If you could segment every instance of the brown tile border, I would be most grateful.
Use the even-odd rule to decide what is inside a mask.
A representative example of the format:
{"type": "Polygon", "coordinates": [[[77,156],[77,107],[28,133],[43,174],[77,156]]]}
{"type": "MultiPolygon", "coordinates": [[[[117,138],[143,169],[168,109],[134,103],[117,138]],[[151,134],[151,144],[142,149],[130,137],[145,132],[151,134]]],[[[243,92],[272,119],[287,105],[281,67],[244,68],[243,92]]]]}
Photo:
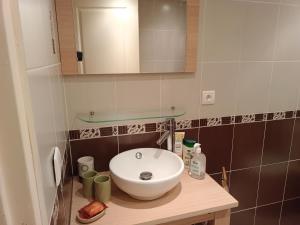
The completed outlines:
{"type": "MultiPolygon", "coordinates": [[[[176,130],[190,129],[202,127],[210,127],[226,125],[251,123],[258,122],[278,120],[289,119],[300,117],[300,110],[296,111],[274,112],[268,113],[264,113],[241,115],[220,117],[210,118],[206,118],[187,120],[176,120],[176,130]]],[[[151,123],[141,123],[126,125],[105,127],[93,128],[86,128],[79,130],[72,130],[69,132],[70,140],[88,139],[95,138],[126,135],[139,134],[153,132],[160,132],[165,130],[165,122],[153,122],[151,123]]]]}

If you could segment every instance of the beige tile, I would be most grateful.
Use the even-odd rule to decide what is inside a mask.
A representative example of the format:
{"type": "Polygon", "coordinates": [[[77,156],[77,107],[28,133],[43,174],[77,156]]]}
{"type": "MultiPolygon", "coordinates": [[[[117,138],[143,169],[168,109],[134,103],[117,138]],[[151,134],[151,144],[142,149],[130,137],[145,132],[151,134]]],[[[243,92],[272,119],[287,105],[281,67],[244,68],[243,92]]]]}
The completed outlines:
{"type": "Polygon", "coordinates": [[[243,18],[242,41],[242,49],[241,60],[272,60],[274,51],[275,43],[276,25],[277,17],[279,10],[279,6],[272,4],[249,3],[248,2],[243,4],[243,11],[244,9],[243,18]]]}
{"type": "Polygon", "coordinates": [[[282,111],[295,110],[297,106],[299,86],[300,82],[300,78],[299,74],[300,68],[300,63],[286,62],[279,62],[275,64],[272,79],[269,110],[270,112],[282,111]]]}
{"type": "Polygon", "coordinates": [[[28,75],[29,80],[30,96],[34,122],[35,136],[36,136],[38,151],[38,158],[36,163],[40,165],[42,177],[41,176],[42,188],[41,192],[45,193],[44,197],[44,202],[41,202],[42,206],[48,209],[45,213],[47,214],[47,218],[50,218],[51,214],[51,210],[56,194],[56,186],[54,182],[52,159],[53,149],[56,145],[56,141],[54,113],[53,111],[54,109],[51,86],[51,77],[49,72],[49,68],[43,68],[31,71],[28,75]]]}
{"type": "Polygon", "coordinates": [[[200,94],[200,72],[193,74],[181,74],[167,75],[163,75],[162,84],[162,108],[167,109],[165,108],[170,108],[173,106],[180,109],[182,109],[187,113],[179,119],[192,119],[199,118],[200,94]]]}
{"type": "Polygon", "coordinates": [[[151,60],[155,59],[154,56],[154,46],[155,48],[154,41],[154,34],[155,36],[154,30],[146,29],[140,29],[139,33],[140,37],[140,41],[139,45],[140,49],[140,59],[143,60],[151,60]]]}
{"type": "Polygon", "coordinates": [[[183,1],[163,0],[156,0],[154,4],[154,19],[155,28],[158,29],[185,29],[185,19],[186,5],[183,1]]]}
{"type": "Polygon", "coordinates": [[[241,38],[241,3],[237,1],[215,0],[207,0],[206,5],[204,31],[204,46],[202,46],[204,53],[203,59],[208,61],[223,60],[238,60],[240,56],[241,38]]]}
{"type": "Polygon", "coordinates": [[[300,1],[298,0],[281,0],[282,5],[283,4],[292,5],[300,5],[300,1]]]}
{"type": "Polygon", "coordinates": [[[238,96],[237,113],[239,115],[257,113],[267,112],[268,110],[269,88],[271,79],[272,69],[272,63],[259,62],[257,63],[241,63],[240,68],[240,73],[238,77],[237,94],[238,96]]]}
{"type": "Polygon", "coordinates": [[[66,106],[63,82],[60,65],[59,65],[54,66],[49,68],[49,73],[51,80],[51,88],[53,103],[53,109],[55,125],[56,141],[56,146],[58,146],[62,151],[65,150],[66,146],[66,131],[68,130],[66,118],[66,106]]]}
{"type": "Polygon", "coordinates": [[[89,111],[102,112],[110,112],[114,111],[115,107],[114,84],[114,76],[110,75],[106,76],[100,75],[90,75],[88,76],[76,76],[64,77],[65,87],[67,102],[68,118],[71,129],[82,124],[75,118],[77,113],[88,113],[89,111]]]}
{"type": "Polygon", "coordinates": [[[136,111],[153,110],[160,109],[160,75],[140,74],[136,75],[118,75],[116,83],[116,100],[117,108],[118,112],[127,111],[136,111]]]}
{"type": "Polygon", "coordinates": [[[285,5],[280,7],[280,16],[279,23],[278,38],[278,42],[276,52],[276,59],[281,60],[300,60],[300,22],[299,24],[300,18],[300,7],[288,6],[285,5]]]}
{"type": "Polygon", "coordinates": [[[154,8],[155,0],[139,0],[139,24],[140,30],[143,29],[153,29],[154,27],[154,8]]]}
{"type": "Polygon", "coordinates": [[[222,116],[235,115],[236,111],[237,101],[237,89],[236,84],[238,76],[238,71],[239,67],[238,63],[206,63],[202,66],[203,70],[201,86],[201,90],[215,90],[216,96],[216,101],[214,105],[201,105],[200,114],[201,118],[210,117],[217,117],[222,116]]]}

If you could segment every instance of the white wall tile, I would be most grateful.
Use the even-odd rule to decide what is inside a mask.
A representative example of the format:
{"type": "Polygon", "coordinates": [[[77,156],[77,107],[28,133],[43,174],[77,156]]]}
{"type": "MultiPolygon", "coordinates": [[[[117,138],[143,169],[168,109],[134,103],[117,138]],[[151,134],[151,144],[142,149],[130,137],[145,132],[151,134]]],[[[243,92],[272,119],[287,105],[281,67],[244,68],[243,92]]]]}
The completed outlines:
{"type": "Polygon", "coordinates": [[[283,111],[294,110],[297,108],[298,95],[300,79],[299,73],[300,69],[300,63],[290,62],[279,62],[274,64],[274,70],[272,78],[270,97],[270,101],[269,112],[283,111]]]}
{"type": "Polygon", "coordinates": [[[45,208],[50,210],[46,212],[49,221],[51,214],[51,210],[54,203],[54,199],[56,195],[56,187],[54,181],[52,161],[53,148],[56,144],[56,140],[54,114],[54,107],[52,98],[51,81],[52,77],[51,77],[49,72],[49,68],[45,68],[32,71],[28,73],[30,93],[35,127],[37,144],[38,148],[38,153],[41,166],[42,174],[43,191],[45,200],[45,208]]]}
{"type": "Polygon", "coordinates": [[[113,111],[115,108],[114,85],[114,76],[110,75],[111,76],[100,75],[102,76],[96,76],[88,75],[90,76],[64,77],[66,92],[67,104],[67,108],[70,127],[72,129],[77,126],[75,122],[80,122],[75,119],[77,113],[87,113],[91,111],[99,112],[108,111],[113,111]]]}
{"type": "Polygon", "coordinates": [[[300,60],[300,44],[299,39],[300,41],[300,7],[288,6],[285,5],[280,7],[279,27],[278,30],[278,42],[276,52],[276,60],[300,60]]]}
{"type": "Polygon", "coordinates": [[[243,14],[242,42],[242,49],[241,60],[272,60],[274,51],[275,44],[277,17],[279,10],[279,6],[272,4],[248,3],[244,3],[243,6],[244,13],[243,14]]]}
{"type": "Polygon", "coordinates": [[[206,63],[202,65],[203,69],[201,87],[201,91],[208,90],[215,90],[216,96],[216,101],[214,105],[201,105],[200,114],[202,118],[234,115],[236,114],[237,92],[237,80],[238,76],[239,64],[237,63],[206,63]]]}
{"type": "Polygon", "coordinates": [[[67,126],[66,115],[66,110],[65,99],[63,83],[61,72],[60,64],[57,65],[53,65],[55,66],[49,68],[49,74],[51,78],[51,93],[53,101],[54,116],[55,126],[56,140],[56,144],[63,153],[66,147],[66,130],[67,126]]]}
{"type": "Polygon", "coordinates": [[[199,72],[194,74],[178,74],[163,76],[162,79],[162,107],[167,109],[173,106],[182,109],[186,112],[184,116],[180,117],[180,119],[192,119],[199,118],[200,95],[200,87],[201,73],[199,72]]]}
{"type": "Polygon", "coordinates": [[[241,42],[241,16],[242,12],[241,3],[237,1],[215,0],[206,0],[205,23],[205,30],[203,31],[204,39],[204,46],[202,46],[204,49],[204,60],[208,61],[225,60],[238,60],[240,56],[241,42]]]}
{"type": "Polygon", "coordinates": [[[258,62],[254,63],[241,63],[240,68],[240,73],[238,77],[237,94],[238,92],[237,113],[239,115],[257,113],[267,112],[268,110],[269,91],[272,72],[272,63],[258,62]]]}
{"type": "Polygon", "coordinates": [[[125,75],[127,76],[120,75],[117,77],[116,86],[116,102],[118,111],[130,111],[153,110],[160,109],[160,75],[154,75],[146,74],[147,75],[140,74],[137,75],[125,75]]]}

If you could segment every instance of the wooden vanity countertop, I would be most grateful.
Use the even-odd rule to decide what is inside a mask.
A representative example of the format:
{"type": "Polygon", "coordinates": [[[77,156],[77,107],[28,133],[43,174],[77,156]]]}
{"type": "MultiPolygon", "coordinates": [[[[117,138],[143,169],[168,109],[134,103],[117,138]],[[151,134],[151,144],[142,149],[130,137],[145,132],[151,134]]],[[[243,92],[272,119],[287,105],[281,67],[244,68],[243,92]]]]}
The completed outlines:
{"type": "MultiPolygon", "coordinates": [[[[227,192],[207,174],[203,180],[192,179],[185,170],[180,182],[176,187],[160,198],[152,201],[143,201],[135,200],[125,193],[121,191],[113,184],[111,200],[107,204],[108,208],[107,208],[104,216],[97,221],[91,224],[94,225],[153,225],[165,223],[196,216],[210,214],[239,206],[238,205],[238,201],[227,192]]],[[[88,200],[83,197],[81,190],[82,186],[77,176],[73,178],[73,191],[72,208],[70,224],[82,224],[76,221],[76,215],[78,210],[88,203],[88,200]]]]}

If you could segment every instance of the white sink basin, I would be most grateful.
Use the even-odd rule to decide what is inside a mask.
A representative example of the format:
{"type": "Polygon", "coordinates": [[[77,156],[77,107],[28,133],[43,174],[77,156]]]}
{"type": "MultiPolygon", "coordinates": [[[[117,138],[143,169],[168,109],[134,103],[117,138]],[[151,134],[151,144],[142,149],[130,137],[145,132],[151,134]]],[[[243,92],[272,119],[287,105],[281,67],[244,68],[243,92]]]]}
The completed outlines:
{"type": "Polygon", "coordinates": [[[169,151],[160,149],[150,148],[141,148],[127,151],[115,156],[110,162],[109,166],[110,168],[112,179],[119,188],[134,198],[142,200],[152,200],[160,197],[173,188],[179,183],[184,170],[184,164],[181,158],[169,151]],[[152,178],[149,180],[142,180],[140,177],[142,172],[148,172],[152,173],[152,178]],[[139,159],[135,156],[139,152],[143,156],[139,159]]]}

